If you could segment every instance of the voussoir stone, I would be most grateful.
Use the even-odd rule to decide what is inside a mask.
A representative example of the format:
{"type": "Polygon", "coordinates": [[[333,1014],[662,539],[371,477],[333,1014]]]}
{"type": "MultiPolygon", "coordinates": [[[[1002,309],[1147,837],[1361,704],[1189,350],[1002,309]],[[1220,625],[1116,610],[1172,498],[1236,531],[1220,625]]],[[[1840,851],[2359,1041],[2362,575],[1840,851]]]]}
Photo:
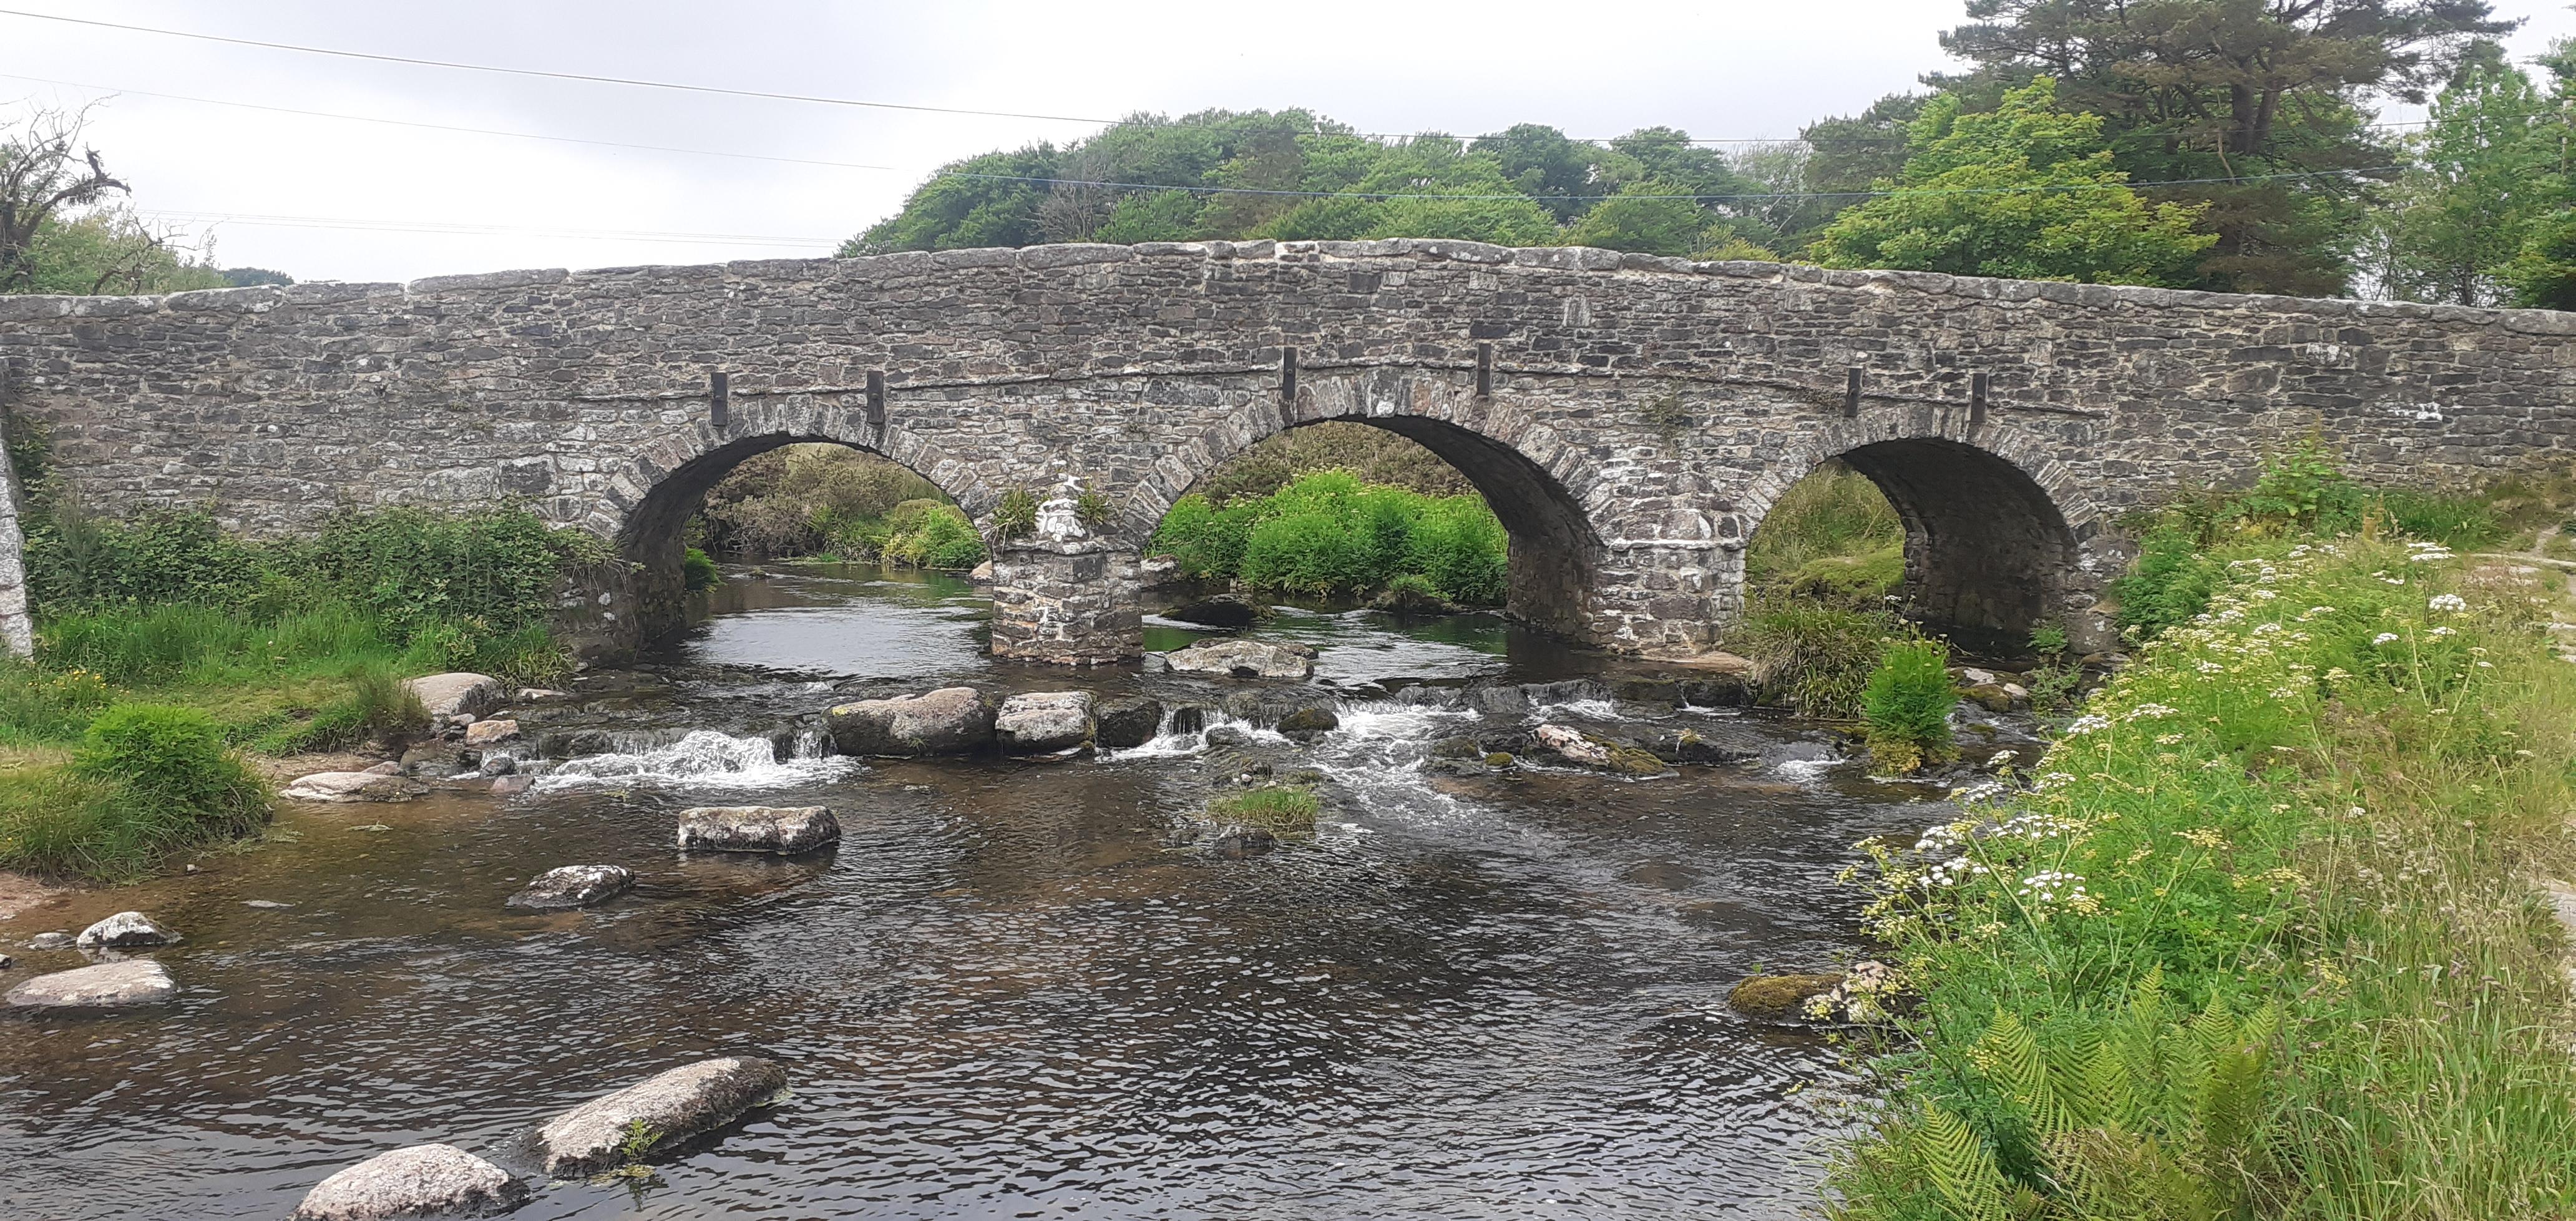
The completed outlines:
{"type": "Polygon", "coordinates": [[[462,715],[478,717],[496,708],[503,698],[504,688],[498,680],[489,676],[467,672],[450,672],[405,680],[405,686],[419,698],[428,714],[434,718],[451,718],[462,715]]]}
{"type": "Polygon", "coordinates": [[[510,1210],[527,1199],[527,1188],[517,1177],[486,1160],[449,1144],[431,1143],[393,1150],[333,1173],[309,1191],[292,1215],[292,1221],[388,1221],[395,1218],[490,1216],[510,1210]]]}
{"type": "Polygon", "coordinates": [[[281,792],[281,796],[293,799],[326,802],[401,802],[427,791],[426,786],[398,775],[387,775],[369,771],[342,771],[310,774],[292,781],[281,792]]]}
{"type": "Polygon", "coordinates": [[[851,755],[910,757],[970,753],[993,742],[998,709],[991,696],[975,688],[951,686],[916,696],[854,702],[830,707],[825,718],[838,751],[851,755]]]}
{"type": "Polygon", "coordinates": [[[506,900],[505,905],[510,908],[545,911],[585,907],[622,894],[633,885],[633,874],[625,868],[609,865],[573,865],[554,868],[540,875],[506,900]]]}
{"type": "Polygon", "coordinates": [[[680,849],[791,855],[813,850],[838,840],[841,831],[833,814],[826,807],[739,807],[696,807],[682,810],[678,817],[677,844],[680,849]]]}
{"type": "Polygon", "coordinates": [[[161,964],[145,959],[133,959],[38,975],[7,991],[5,1001],[11,1007],[37,1009],[106,1009],[156,1004],[172,1000],[177,992],[175,981],[161,964]]]}
{"type": "Polygon", "coordinates": [[[1087,691],[1014,694],[1002,703],[995,721],[996,740],[1005,752],[1024,754],[1057,752],[1078,746],[1091,739],[1094,696],[1087,691]]]}
{"type": "Polygon", "coordinates": [[[1279,679],[1302,680],[1312,677],[1316,652],[1308,646],[1236,638],[1201,640],[1186,648],[1161,655],[1173,671],[1249,679],[1279,679]]]}
{"type": "Polygon", "coordinates": [[[84,948],[106,948],[117,949],[151,947],[175,944],[182,939],[179,934],[159,924],[140,911],[125,911],[103,918],[84,929],[76,939],[77,945],[84,948]]]}
{"type": "Polygon", "coordinates": [[[660,1148],[722,1126],[776,1094],[787,1085],[785,1073],[775,1062],[759,1057],[738,1056],[705,1060],[666,1071],[637,1084],[582,1104],[546,1123],[536,1136],[550,1174],[577,1174],[607,1167],[623,1156],[632,1124],[660,1134],[653,1147],[660,1148]]]}

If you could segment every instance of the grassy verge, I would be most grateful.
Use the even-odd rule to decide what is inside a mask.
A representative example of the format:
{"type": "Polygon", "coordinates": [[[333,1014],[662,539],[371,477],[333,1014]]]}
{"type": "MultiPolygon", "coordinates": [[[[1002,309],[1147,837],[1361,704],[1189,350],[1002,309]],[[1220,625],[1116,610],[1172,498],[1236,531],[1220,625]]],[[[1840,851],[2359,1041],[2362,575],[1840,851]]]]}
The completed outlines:
{"type": "Polygon", "coordinates": [[[1913,845],[1874,843],[1869,915],[1916,1000],[1874,1065],[1888,1086],[1882,1112],[1837,1164],[1832,1212],[1840,1218],[2457,1218],[2576,1215],[2576,1060],[2571,1060],[2562,936],[2535,896],[2535,878],[2564,865],[2576,767],[2576,668],[2554,658],[2535,625],[2553,617],[2517,589],[2473,586],[2438,546],[2350,539],[2238,543],[2219,554],[2206,611],[2180,620],[2089,702],[2025,790],[1978,802],[1913,845]]]}

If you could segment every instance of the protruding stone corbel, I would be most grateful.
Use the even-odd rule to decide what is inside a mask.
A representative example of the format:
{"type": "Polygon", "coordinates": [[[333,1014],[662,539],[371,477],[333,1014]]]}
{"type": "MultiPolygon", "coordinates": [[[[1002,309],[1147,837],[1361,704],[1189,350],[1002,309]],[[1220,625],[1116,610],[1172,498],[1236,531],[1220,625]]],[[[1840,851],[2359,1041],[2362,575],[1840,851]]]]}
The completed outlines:
{"type": "Polygon", "coordinates": [[[866,376],[866,421],[870,427],[883,427],[887,417],[887,397],[885,375],[882,370],[869,370],[866,376]]]}
{"type": "Polygon", "coordinates": [[[1488,399],[1492,396],[1493,346],[1491,342],[1478,342],[1477,347],[1475,378],[1475,394],[1478,399],[1488,399]]]}
{"type": "Polygon", "coordinates": [[[709,374],[709,419],[712,426],[720,431],[726,428],[729,421],[730,399],[729,372],[710,369],[709,374]]]}
{"type": "Polygon", "coordinates": [[[1984,424],[1988,415],[1989,375],[1983,372],[1972,373],[1969,423],[1972,428],[1984,424]]]}
{"type": "Polygon", "coordinates": [[[1848,419],[1857,418],[1859,414],[1863,373],[1862,369],[1855,367],[1848,370],[1846,390],[1843,411],[1844,417],[1848,419]]]}
{"type": "Polygon", "coordinates": [[[1284,346],[1281,351],[1279,384],[1280,390],[1280,400],[1283,406],[1293,405],[1297,388],[1298,349],[1293,346],[1284,346]]]}

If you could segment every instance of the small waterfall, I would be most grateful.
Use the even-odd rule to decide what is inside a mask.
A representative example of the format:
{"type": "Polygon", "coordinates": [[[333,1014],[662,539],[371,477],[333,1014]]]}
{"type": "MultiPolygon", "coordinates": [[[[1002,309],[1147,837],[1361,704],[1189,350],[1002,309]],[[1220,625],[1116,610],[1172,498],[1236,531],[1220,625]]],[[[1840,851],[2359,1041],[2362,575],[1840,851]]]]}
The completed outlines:
{"type": "Polygon", "coordinates": [[[533,787],[540,791],[590,785],[662,784],[672,787],[758,789],[786,787],[828,779],[859,769],[858,760],[831,754],[823,734],[809,729],[798,732],[786,759],[780,758],[779,744],[769,736],[737,737],[713,730],[696,729],[673,742],[653,744],[620,740],[617,751],[565,760],[548,766],[533,787]]]}

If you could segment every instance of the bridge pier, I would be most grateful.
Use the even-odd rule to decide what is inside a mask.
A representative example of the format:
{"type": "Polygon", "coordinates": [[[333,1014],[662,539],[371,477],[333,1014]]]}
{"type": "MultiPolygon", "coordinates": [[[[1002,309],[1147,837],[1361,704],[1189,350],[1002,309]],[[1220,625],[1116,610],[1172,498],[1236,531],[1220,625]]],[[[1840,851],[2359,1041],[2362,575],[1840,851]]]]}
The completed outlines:
{"type": "Polygon", "coordinates": [[[1014,540],[994,548],[990,652],[997,658],[1076,666],[1115,665],[1142,657],[1141,557],[1136,551],[1102,539],[1070,540],[1014,540]]]}

